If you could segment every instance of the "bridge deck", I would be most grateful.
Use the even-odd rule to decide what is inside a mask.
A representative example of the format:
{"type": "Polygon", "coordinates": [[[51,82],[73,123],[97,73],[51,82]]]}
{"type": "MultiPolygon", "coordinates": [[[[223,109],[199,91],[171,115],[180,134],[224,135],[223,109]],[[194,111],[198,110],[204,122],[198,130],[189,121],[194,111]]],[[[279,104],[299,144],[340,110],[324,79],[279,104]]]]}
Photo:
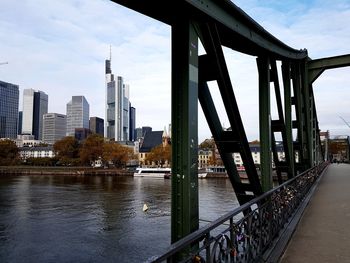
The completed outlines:
{"type": "Polygon", "coordinates": [[[350,262],[350,193],[349,189],[350,185],[350,165],[346,164],[331,164],[321,180],[291,240],[280,262],[284,263],[293,262],[350,262]]]}

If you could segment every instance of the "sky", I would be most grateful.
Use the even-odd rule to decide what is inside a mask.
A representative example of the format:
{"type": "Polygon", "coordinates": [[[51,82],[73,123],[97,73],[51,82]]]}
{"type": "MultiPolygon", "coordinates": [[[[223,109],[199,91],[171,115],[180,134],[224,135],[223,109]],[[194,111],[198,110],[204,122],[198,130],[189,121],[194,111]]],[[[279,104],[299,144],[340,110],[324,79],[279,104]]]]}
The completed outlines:
{"type": "MultiPolygon", "coordinates": [[[[43,91],[49,95],[49,112],[66,113],[66,105],[73,95],[84,95],[90,105],[90,116],[105,117],[105,88],[104,63],[110,56],[111,46],[112,70],[115,75],[122,76],[130,88],[130,101],[136,109],[136,127],[151,126],[155,130],[162,130],[170,124],[171,56],[171,28],[167,25],[107,0],[24,0],[20,1],[0,0],[0,62],[9,62],[0,66],[0,80],[16,84],[20,86],[20,111],[22,107],[23,89],[31,88],[43,91]]],[[[350,54],[350,0],[283,0],[236,0],[232,1],[272,34],[288,45],[296,49],[307,49],[310,58],[314,59],[346,54],[350,54]]],[[[350,135],[350,128],[340,117],[350,123],[350,67],[327,71],[313,84],[320,130],[330,130],[331,135],[350,135]]],[[[248,139],[254,140],[259,138],[258,110],[258,78],[255,58],[224,48],[226,60],[248,139]]],[[[230,127],[215,83],[211,82],[210,87],[223,127],[230,127]]],[[[199,105],[199,142],[212,136],[199,105]]],[[[278,115],[272,106],[272,118],[278,115]]]]}

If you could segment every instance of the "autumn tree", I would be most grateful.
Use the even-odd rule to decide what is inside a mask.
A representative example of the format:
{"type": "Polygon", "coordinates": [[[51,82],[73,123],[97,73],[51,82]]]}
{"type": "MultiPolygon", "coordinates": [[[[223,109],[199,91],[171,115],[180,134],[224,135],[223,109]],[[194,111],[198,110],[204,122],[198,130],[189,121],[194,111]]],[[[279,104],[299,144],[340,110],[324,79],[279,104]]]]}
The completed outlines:
{"type": "Polygon", "coordinates": [[[149,163],[156,163],[154,164],[163,166],[166,162],[170,163],[171,161],[171,146],[169,145],[164,146],[161,144],[152,149],[147,155],[145,161],[149,163]]]}
{"type": "Polygon", "coordinates": [[[221,158],[214,153],[216,152],[213,152],[213,153],[209,158],[208,164],[210,165],[217,166],[223,166],[223,162],[221,158]]]}
{"type": "Polygon", "coordinates": [[[82,164],[89,164],[89,165],[94,161],[99,159],[103,155],[103,151],[104,139],[101,135],[97,134],[90,134],[83,143],[81,147],[79,152],[80,154],[80,160],[82,164]]]}
{"type": "Polygon", "coordinates": [[[135,157],[132,149],[128,147],[120,145],[120,144],[112,142],[108,143],[103,144],[103,150],[102,159],[106,162],[110,162],[117,167],[125,167],[128,162],[135,157]]]}
{"type": "Polygon", "coordinates": [[[214,150],[215,148],[215,143],[214,139],[205,139],[199,146],[200,149],[210,149],[214,150]]]}
{"type": "Polygon", "coordinates": [[[4,166],[5,165],[13,165],[17,163],[19,159],[19,152],[18,148],[15,143],[11,140],[8,139],[4,140],[0,140],[0,165],[4,166]]]}
{"type": "Polygon", "coordinates": [[[334,154],[338,154],[343,152],[347,150],[346,149],[347,146],[340,142],[335,140],[334,141],[330,140],[329,143],[329,153],[334,154]]]}
{"type": "Polygon", "coordinates": [[[79,142],[72,136],[67,136],[56,142],[53,147],[56,154],[56,156],[61,163],[65,165],[69,165],[76,164],[80,162],[79,157],[79,142]]]}

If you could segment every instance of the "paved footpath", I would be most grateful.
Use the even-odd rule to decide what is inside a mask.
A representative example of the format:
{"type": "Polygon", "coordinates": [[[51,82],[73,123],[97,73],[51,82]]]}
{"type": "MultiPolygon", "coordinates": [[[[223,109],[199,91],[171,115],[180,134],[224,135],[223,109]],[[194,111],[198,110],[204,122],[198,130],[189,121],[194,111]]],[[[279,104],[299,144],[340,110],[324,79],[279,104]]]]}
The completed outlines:
{"type": "Polygon", "coordinates": [[[315,262],[319,263],[323,262],[336,263],[350,262],[350,164],[331,164],[321,180],[311,199],[287,248],[280,262],[285,263],[304,263],[315,262]]]}

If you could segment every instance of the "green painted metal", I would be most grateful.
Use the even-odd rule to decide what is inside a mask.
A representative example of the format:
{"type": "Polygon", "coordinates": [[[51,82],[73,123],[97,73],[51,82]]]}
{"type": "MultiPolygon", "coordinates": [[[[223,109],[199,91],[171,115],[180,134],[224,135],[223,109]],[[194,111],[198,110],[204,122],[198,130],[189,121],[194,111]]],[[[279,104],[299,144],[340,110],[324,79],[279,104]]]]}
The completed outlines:
{"type": "Polygon", "coordinates": [[[303,98],[301,90],[301,82],[300,63],[292,63],[292,68],[293,94],[294,92],[293,103],[295,108],[296,118],[294,123],[293,121],[293,128],[297,128],[297,139],[293,142],[293,146],[298,157],[298,161],[296,164],[297,174],[305,170],[306,170],[305,159],[305,153],[306,149],[305,142],[305,136],[303,128],[304,126],[303,103],[303,98]]]}
{"type": "Polygon", "coordinates": [[[171,239],[173,243],[198,229],[199,223],[198,188],[198,105],[198,37],[195,31],[193,23],[189,20],[183,19],[177,24],[173,25],[172,30],[172,101],[171,105],[172,111],[172,194],[171,221],[171,239]]]}
{"type": "Polygon", "coordinates": [[[238,201],[242,204],[261,194],[262,190],[258,176],[251,153],[240,115],[238,106],[236,101],[222,49],[219,35],[215,23],[207,24],[203,24],[197,29],[200,31],[201,41],[207,53],[200,58],[200,90],[199,97],[202,107],[220,154],[237,197],[238,201]],[[223,131],[219,118],[217,115],[214,103],[211,98],[210,92],[205,82],[216,79],[231,127],[231,131],[223,131]],[[236,152],[240,154],[244,164],[249,183],[243,183],[238,173],[232,155],[236,152]],[[253,194],[248,194],[245,192],[253,192],[253,194]]]}
{"type": "Polygon", "coordinates": [[[272,188],[272,149],[280,181],[282,172],[288,172],[289,179],[320,161],[320,142],[318,122],[312,84],[324,70],[350,65],[350,55],[314,60],[308,58],[307,51],[290,48],[265,30],[232,2],[227,0],[171,0],[167,1],[153,0],[111,0],[170,25],[172,32],[172,190],[171,240],[173,243],[196,230],[199,226],[197,161],[198,157],[198,105],[199,99],[238,200],[242,204],[272,188]],[[259,76],[259,109],[261,160],[261,183],[259,180],[251,154],[244,128],[224,57],[222,46],[247,54],[256,56],[259,76]],[[217,81],[226,112],[231,125],[232,131],[224,131],[207,84],[211,80],[217,81]],[[231,155],[236,152],[240,153],[249,179],[249,183],[242,183],[231,155]],[[286,158],[284,163],[278,160],[274,132],[281,132],[286,158]],[[271,120],[270,82],[274,82],[278,113],[278,120],[271,120]],[[284,92],[284,115],[276,65],[276,61],[282,61],[282,72],[284,92]],[[207,54],[198,58],[198,37],[200,37],[207,54]],[[297,138],[293,140],[293,129],[297,129],[297,138]],[[292,111],[295,107],[295,120],[293,120],[292,111]],[[295,160],[296,153],[299,161],[295,160]]]}
{"type": "Polygon", "coordinates": [[[265,193],[267,191],[273,188],[271,157],[271,129],[270,88],[270,60],[267,56],[257,57],[257,62],[259,77],[259,112],[260,134],[260,150],[261,172],[261,178],[262,188],[265,193]]]}
{"type": "Polygon", "coordinates": [[[293,177],[296,175],[295,172],[295,154],[293,149],[292,118],[292,107],[291,84],[291,63],[288,61],[283,61],[282,64],[282,74],[284,90],[284,102],[285,116],[286,138],[286,143],[288,146],[288,155],[286,155],[286,159],[288,159],[289,169],[288,173],[289,177],[293,177]]]}
{"type": "Polygon", "coordinates": [[[310,92],[310,86],[309,86],[306,61],[301,62],[301,73],[303,104],[303,112],[304,116],[303,121],[303,128],[305,135],[305,139],[306,147],[304,147],[306,169],[311,168],[313,165],[313,159],[312,134],[312,130],[311,126],[313,121],[311,117],[312,110],[310,92]]]}
{"type": "Polygon", "coordinates": [[[307,63],[308,72],[309,78],[309,82],[310,84],[314,82],[325,70],[329,69],[333,69],[343,67],[350,66],[350,54],[346,54],[348,55],[345,55],[330,57],[320,59],[310,60],[307,63]]]}
{"type": "Polygon", "coordinates": [[[307,57],[307,50],[294,49],[283,43],[267,31],[233,3],[226,0],[170,0],[166,1],[154,0],[111,0],[114,2],[130,8],[134,10],[170,25],[176,24],[184,13],[191,14],[192,17],[202,21],[214,21],[217,25],[219,34],[223,45],[227,47],[247,54],[258,55],[269,53],[273,54],[279,58],[302,59],[307,57]]]}
{"type": "Polygon", "coordinates": [[[282,172],[287,172],[289,179],[293,177],[293,169],[291,169],[291,159],[290,157],[291,153],[289,149],[292,148],[292,141],[287,141],[287,131],[284,118],[283,107],[281,95],[280,86],[277,68],[277,64],[276,60],[272,60],[271,63],[270,77],[271,77],[270,81],[274,84],[275,96],[277,105],[278,115],[278,120],[272,120],[272,144],[273,156],[279,183],[281,184],[283,182],[282,177],[282,172]],[[285,153],[285,162],[278,159],[277,147],[275,139],[275,132],[281,132],[283,148],[285,153]]]}

